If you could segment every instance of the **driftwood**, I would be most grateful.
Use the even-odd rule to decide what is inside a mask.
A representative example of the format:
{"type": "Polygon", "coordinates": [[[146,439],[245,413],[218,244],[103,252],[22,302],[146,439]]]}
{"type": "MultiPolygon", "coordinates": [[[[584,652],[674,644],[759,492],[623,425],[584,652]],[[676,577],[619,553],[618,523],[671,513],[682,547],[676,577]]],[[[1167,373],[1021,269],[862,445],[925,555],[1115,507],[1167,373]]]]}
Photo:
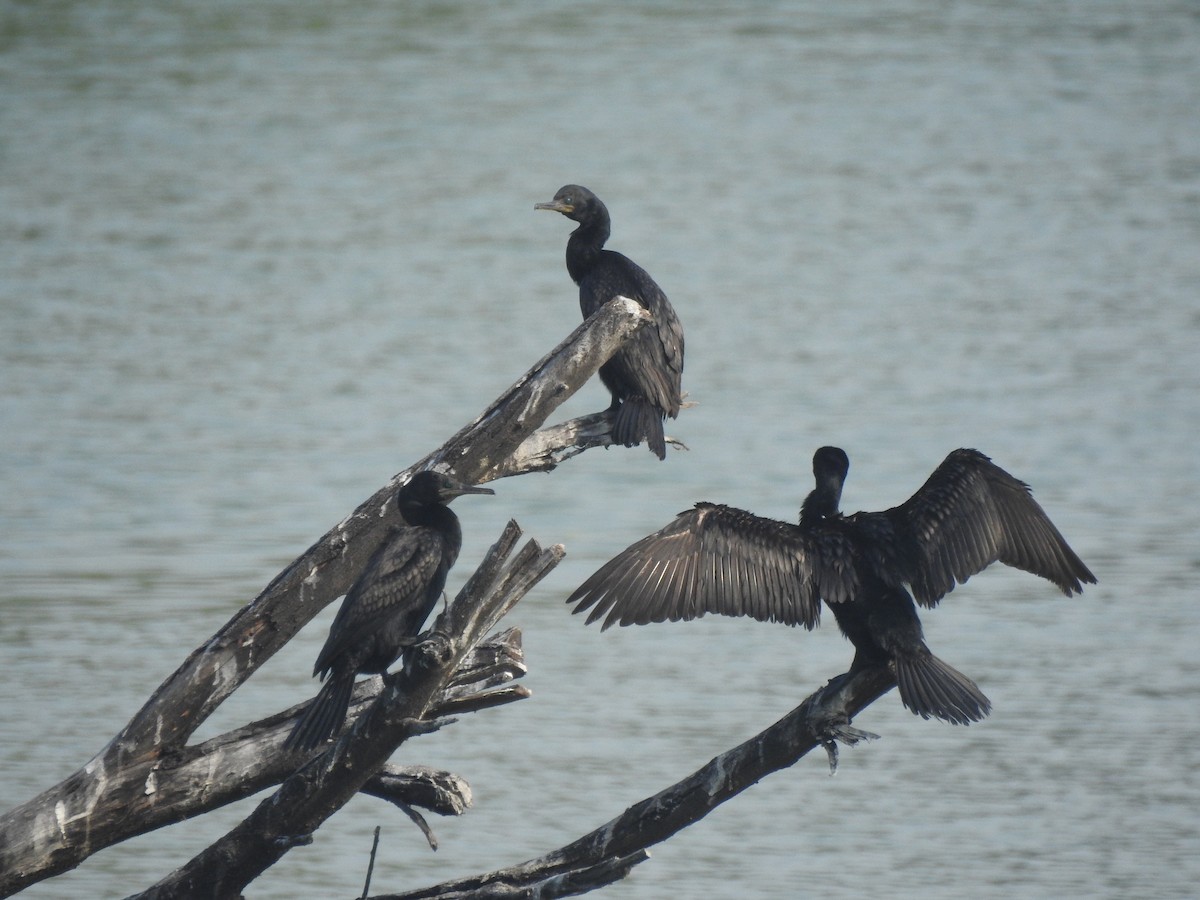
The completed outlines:
{"type": "MultiPolygon", "coordinates": [[[[606,306],[444,446],[392,479],[292,563],[157,689],[143,708],[93,760],[65,781],[0,818],[0,897],[69,869],[107,846],[152,829],[203,813],[276,784],[279,788],[227,834],[137,898],[233,897],[292,848],[310,841],[312,832],[358,791],[387,800],[412,817],[435,847],[432,833],[414,806],[441,814],[459,814],[472,803],[469,786],[453,773],[392,766],[386,761],[406,738],[437,729],[452,716],[513,702],[529,693],[511,682],[525,673],[519,630],[486,636],[512,606],[558,562],[564,550],[530,541],[514,554],[521,529],[511,521],[459,594],[410,655],[403,670],[356,684],[347,726],[332,745],[309,754],[281,750],[301,705],[192,746],[186,743],[203,721],[324,606],[342,595],[398,518],[393,493],[412,470],[436,466],[474,483],[551,468],[590,447],[610,445],[611,413],[602,412],[543,429],[544,420],[649,318],[639,306],[621,298],[606,306]]],[[[836,769],[837,745],[875,737],[850,727],[851,717],[895,684],[888,669],[874,669],[837,677],[764,732],[717,757],[687,778],[631,807],[603,826],[551,853],[505,869],[386,898],[547,898],[577,895],[619,880],[650,855],[647,848],[668,838],[764,777],[823,745],[836,769]]]]}
{"type": "MultiPolygon", "coordinates": [[[[263,752],[263,741],[273,742],[287,731],[289,716],[274,717],[190,748],[186,742],[210,714],[324,607],[344,593],[399,517],[394,501],[395,489],[416,469],[436,466],[474,484],[529,471],[544,471],[570,454],[571,447],[546,448],[534,459],[517,452],[560,404],[578,390],[629,336],[649,321],[649,315],[635,302],[619,297],[585,322],[477,418],[436,451],[394,477],[302,554],[209,640],[192,652],[112,741],[86,765],[58,785],[0,817],[0,896],[7,896],[35,882],[74,868],[91,854],[154,827],[201,813],[238,798],[237,783],[249,778],[248,769],[263,752]]],[[[515,561],[509,575],[532,587],[531,573],[553,564],[539,557],[515,561]]],[[[261,769],[241,796],[290,774],[296,759],[268,775],[261,769]]],[[[451,677],[444,667],[434,667],[421,713],[451,677]]],[[[447,634],[450,657],[459,660],[466,654],[459,635],[447,634]]],[[[388,729],[389,739],[403,740],[405,728],[388,729]]],[[[471,705],[461,691],[445,702],[471,705]]],[[[591,436],[589,446],[603,446],[604,436],[591,436]]],[[[471,602],[488,605],[488,597],[472,595],[471,602]]]]}
{"type": "Polygon", "coordinates": [[[265,800],[235,828],[165,880],[137,896],[143,898],[237,897],[243,888],[295,846],[309,842],[313,831],[352,797],[407,737],[438,727],[424,715],[467,653],[524,594],[558,563],[564,553],[560,546],[544,550],[531,540],[505,568],[505,562],[519,536],[519,528],[512,522],[448,610],[442,615],[403,670],[386,677],[382,693],[328,751],[319,754],[284,781],[277,792],[265,800]]]}

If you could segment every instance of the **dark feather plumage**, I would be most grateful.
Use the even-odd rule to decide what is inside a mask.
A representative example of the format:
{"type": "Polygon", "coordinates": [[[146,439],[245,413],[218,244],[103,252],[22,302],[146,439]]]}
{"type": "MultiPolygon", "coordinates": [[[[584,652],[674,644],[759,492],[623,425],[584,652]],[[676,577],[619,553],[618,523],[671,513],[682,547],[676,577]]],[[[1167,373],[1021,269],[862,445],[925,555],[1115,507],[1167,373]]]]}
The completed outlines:
{"type": "Polygon", "coordinates": [[[599,376],[612,395],[614,413],[613,438],[616,443],[629,447],[645,442],[660,459],[665,458],[664,418],[677,416],[682,402],[681,380],[684,357],[684,338],[681,324],[665,294],[647,272],[623,254],[603,249],[612,228],[607,207],[588,189],[574,184],[560,188],[552,201],[536,204],[534,208],[556,211],[580,224],[567,241],[566,261],[569,274],[579,287],[579,303],[585,320],[616,296],[625,296],[639,303],[653,315],[654,323],[639,331],[599,370],[599,376]]]}
{"type": "Polygon", "coordinates": [[[344,721],[356,674],[382,674],[399,658],[405,647],[411,645],[436,604],[462,545],[461,529],[456,515],[445,504],[465,493],[492,494],[492,489],[473,487],[434,471],[417,472],[397,493],[396,500],[405,525],[393,531],[346,594],[314,666],[314,674],[326,682],[298,721],[283,746],[288,749],[312,749],[338,730],[344,721]]]}
{"type": "Polygon", "coordinates": [[[805,499],[798,525],[769,520],[738,509],[703,502],[623,551],[596,571],[568,599],[577,612],[589,610],[588,623],[604,618],[604,627],[696,618],[710,612],[815,627],[823,599],[856,649],[855,668],[889,662],[896,673],[903,703],[917,714],[962,724],[985,717],[991,705],[973,682],[933,655],[925,644],[913,599],[932,607],[952,588],[997,560],[1047,579],[1069,595],[1096,581],[1023,484],[976,450],[954,450],[907,502],[883,512],[839,513],[840,498],[849,463],[844,450],[823,446],[813,457],[816,487],[805,499]]]}
{"type": "Polygon", "coordinates": [[[572,596],[579,612],[594,606],[587,620],[589,624],[607,614],[603,629],[615,624],[626,625],[696,618],[707,614],[748,615],[761,620],[813,627],[818,620],[821,602],[804,555],[809,552],[796,527],[735,508],[703,502],[680,514],[663,529],[639,541],[597,570],[572,596]]]}

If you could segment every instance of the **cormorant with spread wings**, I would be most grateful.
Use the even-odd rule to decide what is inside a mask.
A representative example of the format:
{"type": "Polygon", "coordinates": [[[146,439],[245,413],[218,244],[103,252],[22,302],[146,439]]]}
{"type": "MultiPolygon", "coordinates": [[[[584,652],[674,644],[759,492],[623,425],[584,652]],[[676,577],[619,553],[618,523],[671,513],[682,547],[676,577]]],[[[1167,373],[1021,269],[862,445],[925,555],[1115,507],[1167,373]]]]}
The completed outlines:
{"type": "Polygon", "coordinates": [[[1031,495],[1030,488],[974,449],[953,450],[911,499],[886,511],[842,515],[838,508],[849,465],[847,454],[837,447],[821,447],[812,458],[816,486],[803,503],[798,526],[769,519],[729,506],[703,502],[680,514],[664,528],[636,542],[597,570],[568,598],[576,613],[589,610],[588,623],[604,617],[604,627],[690,619],[713,613],[814,628],[818,623],[822,598],[857,651],[851,670],[890,663],[905,707],[920,715],[963,725],[984,718],[992,706],[973,681],[933,655],[925,643],[914,601],[931,608],[958,584],[998,561],[1050,580],[1069,596],[1096,580],[1031,495]]]}

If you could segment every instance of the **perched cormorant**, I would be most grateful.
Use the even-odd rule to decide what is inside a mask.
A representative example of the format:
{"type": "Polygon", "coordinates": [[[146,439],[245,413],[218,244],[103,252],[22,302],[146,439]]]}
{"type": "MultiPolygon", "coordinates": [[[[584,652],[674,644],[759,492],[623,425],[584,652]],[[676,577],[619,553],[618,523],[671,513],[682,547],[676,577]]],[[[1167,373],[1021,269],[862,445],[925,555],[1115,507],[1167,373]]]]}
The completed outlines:
{"type": "Polygon", "coordinates": [[[345,719],[356,674],[382,674],[415,639],[443,590],[448,574],[460,551],[463,536],[457,516],[445,505],[462,494],[494,494],[494,490],[472,486],[435,471],[419,471],[397,491],[396,501],[405,523],[375,553],[366,567],[347,593],[314,666],[314,674],[325,681],[318,694],[297,722],[283,747],[310,750],[337,732],[345,719]]]}
{"type": "Polygon", "coordinates": [[[816,486],[803,503],[798,526],[702,501],[660,530],[636,542],[597,570],[568,598],[576,613],[591,608],[588,624],[607,614],[603,627],[696,618],[710,612],[815,627],[823,598],[856,651],[851,671],[890,662],[904,705],[918,715],[964,725],[987,716],[991,704],[972,681],[933,655],[925,643],[913,599],[930,608],[957,585],[997,561],[1049,579],[1068,595],[1082,591],[1081,582],[1095,583],[1095,577],[1072,550],[1032,496],[1028,487],[975,450],[955,449],[911,498],[893,509],[842,516],[838,508],[849,461],[843,449],[822,446],[812,458],[816,486]]]}
{"type": "Polygon", "coordinates": [[[599,376],[612,395],[615,418],[612,434],[615,442],[630,448],[644,441],[660,459],[665,459],[664,417],[676,418],[682,402],[681,383],[684,352],[684,336],[681,324],[667,297],[646,271],[624,255],[603,248],[610,235],[610,217],[606,206],[587,188],[569,184],[559,189],[552,201],[535,204],[535,209],[556,211],[580,224],[569,236],[565,259],[569,275],[579,287],[580,307],[585,320],[613,298],[622,295],[638,302],[652,314],[654,322],[637,333],[599,370],[599,376]]]}

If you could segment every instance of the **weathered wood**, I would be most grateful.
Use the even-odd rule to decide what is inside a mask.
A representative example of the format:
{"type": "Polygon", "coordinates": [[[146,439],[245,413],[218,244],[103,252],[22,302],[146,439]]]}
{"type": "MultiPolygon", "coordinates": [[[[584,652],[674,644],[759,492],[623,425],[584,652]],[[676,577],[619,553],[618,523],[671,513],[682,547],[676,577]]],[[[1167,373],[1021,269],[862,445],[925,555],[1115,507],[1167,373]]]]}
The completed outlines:
{"type": "Polygon", "coordinates": [[[818,745],[828,750],[832,767],[836,760],[836,740],[851,744],[875,736],[849,727],[852,717],[896,685],[892,673],[885,667],[839,676],[804,700],[800,706],[751,739],[717,757],[685,779],[632,806],[605,825],[551,853],[511,867],[400,894],[378,895],[371,900],[454,900],[490,896],[534,896],[518,892],[571,872],[588,871],[608,860],[627,859],[668,838],[775,771],[792,765],[818,745]]]}
{"type": "MultiPolygon", "coordinates": [[[[651,854],[644,850],[639,850],[625,856],[607,859],[593,865],[588,865],[554,874],[530,881],[521,879],[510,883],[502,879],[492,881],[483,886],[450,891],[445,894],[438,894],[439,900],[545,900],[578,895],[602,888],[623,879],[634,866],[649,859],[651,854]]],[[[384,894],[370,900],[383,900],[384,894]]]]}
{"type": "MultiPolygon", "coordinates": [[[[390,801],[412,816],[433,844],[432,832],[413,806],[456,815],[471,804],[469,785],[451,773],[399,770],[386,762],[400,742],[436,728],[445,717],[517,700],[529,692],[507,682],[524,674],[519,632],[511,630],[480,646],[483,636],[563,555],[561,546],[543,550],[533,541],[509,561],[520,530],[510,525],[399,673],[359,683],[347,725],[338,739],[296,768],[298,756],[279,750],[300,706],[191,747],[185,743],[207,716],[323,607],[344,592],[398,517],[392,501],[395,489],[413,469],[436,466],[474,483],[551,468],[586,448],[610,445],[608,411],[537,431],[548,415],[595,372],[648,317],[638,305],[619,298],[598,313],[443,447],[390,481],[297,559],[165,681],[120,734],[89,764],[58,786],[0,819],[0,896],[74,866],[93,852],[120,840],[227,803],[276,783],[281,786],[236,828],[139,897],[232,897],[318,827],[357,791],[390,801]]],[[[839,677],[763,733],[716,758],[697,772],[559,850],[513,867],[392,897],[419,898],[558,897],[587,892],[618,880],[649,855],[646,848],[666,839],[764,777],[823,745],[835,765],[837,739],[851,744],[869,735],[849,727],[851,717],[895,684],[889,671],[882,668],[839,677]]]]}
{"type": "Polygon", "coordinates": [[[591,317],[482,413],[436,451],[394,477],[275,578],[261,594],[184,663],[156,692],[112,743],[120,758],[130,759],[168,747],[181,746],[214,709],[328,603],[343,595],[400,516],[394,505],[394,492],[411,471],[437,465],[470,483],[484,483],[498,477],[494,470],[615,352],[619,345],[648,320],[646,312],[635,302],[618,298],[591,317]]]}
{"type": "Polygon", "coordinates": [[[177,871],[137,897],[141,899],[238,897],[242,889],[293,847],[306,842],[313,831],[360,790],[368,778],[381,767],[408,736],[428,730],[425,714],[466,654],[523,595],[557,564],[565,552],[560,545],[544,550],[531,540],[502,571],[494,571],[511,549],[508,530],[489,553],[484,563],[437,622],[429,637],[414,647],[413,657],[403,670],[385,677],[385,689],[345,735],[289,777],[241,823],[177,871]]]}
{"type": "MultiPolygon", "coordinates": [[[[554,426],[544,427],[528,437],[513,451],[511,455],[493,470],[496,477],[506,477],[533,472],[549,472],[565,461],[589,449],[613,446],[611,430],[615,416],[611,409],[571,419],[554,426]]],[[[686,444],[667,435],[665,442],[678,450],[687,450],[686,444]]],[[[684,409],[695,404],[683,403],[684,409]]]]}
{"type": "Polygon", "coordinates": [[[472,792],[467,781],[457,774],[421,766],[400,767],[386,764],[365,783],[360,792],[390,802],[417,806],[440,815],[460,815],[473,804],[472,792]]]}
{"type": "MultiPolygon", "coordinates": [[[[97,804],[88,823],[92,853],[111,844],[110,835],[135,836],[237,801],[279,783],[295,770],[298,757],[280,749],[304,705],[288,710],[162,757],[145,759],[112,772],[100,772],[107,801],[97,804]]],[[[431,717],[461,714],[515,700],[528,693],[505,692],[505,685],[520,671],[520,632],[512,628],[481,645],[463,661],[462,672],[455,672],[455,680],[466,679],[460,686],[449,685],[432,703],[431,717]]],[[[444,797],[442,808],[427,807],[423,798],[431,795],[430,787],[415,784],[422,776],[415,774],[407,779],[414,786],[411,796],[398,794],[400,780],[377,785],[369,781],[363,792],[430,808],[439,813],[455,804],[444,797]]],[[[353,710],[362,711],[382,693],[383,679],[372,677],[357,685],[353,710]]],[[[35,814],[38,808],[27,805],[11,813],[13,831],[20,827],[19,813],[28,808],[35,814]]],[[[19,872],[4,870],[0,885],[19,872]]],[[[30,832],[45,826],[34,820],[30,832]]]]}
{"type": "MultiPolygon", "coordinates": [[[[154,827],[214,808],[223,802],[188,764],[197,761],[185,743],[210,714],[324,607],[344,593],[399,517],[394,502],[395,490],[413,470],[434,465],[476,484],[507,475],[503,462],[634,333],[650,319],[636,302],[619,297],[594,315],[441,448],[394,477],[302,554],[157,688],[139,712],[97,756],[63,782],[0,817],[0,896],[6,896],[35,882],[73,868],[96,851],[154,827]],[[190,790],[193,796],[185,808],[170,805],[166,798],[181,798],[190,790]],[[147,816],[130,815],[131,808],[147,816]]],[[[249,764],[237,747],[253,747],[253,741],[230,747],[228,772],[249,764]]]]}

